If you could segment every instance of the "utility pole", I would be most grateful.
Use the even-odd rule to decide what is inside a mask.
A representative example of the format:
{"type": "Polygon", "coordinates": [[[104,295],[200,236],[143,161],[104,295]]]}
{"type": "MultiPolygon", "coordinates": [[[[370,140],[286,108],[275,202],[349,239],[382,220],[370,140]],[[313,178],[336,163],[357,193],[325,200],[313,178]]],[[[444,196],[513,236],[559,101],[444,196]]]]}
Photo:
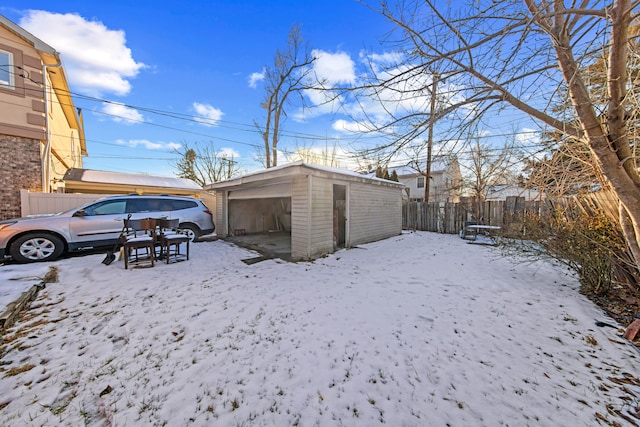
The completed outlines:
{"type": "Polygon", "coordinates": [[[232,174],[233,168],[232,166],[236,164],[238,162],[232,159],[234,158],[229,159],[225,157],[221,157],[221,163],[227,162],[227,168],[226,179],[230,179],[232,174]]]}
{"type": "Polygon", "coordinates": [[[431,169],[433,134],[433,130],[435,123],[435,113],[436,103],[437,85],[439,77],[438,73],[432,73],[432,80],[431,94],[430,111],[428,135],[427,148],[427,154],[425,183],[424,202],[428,203],[429,201],[431,169]]]}

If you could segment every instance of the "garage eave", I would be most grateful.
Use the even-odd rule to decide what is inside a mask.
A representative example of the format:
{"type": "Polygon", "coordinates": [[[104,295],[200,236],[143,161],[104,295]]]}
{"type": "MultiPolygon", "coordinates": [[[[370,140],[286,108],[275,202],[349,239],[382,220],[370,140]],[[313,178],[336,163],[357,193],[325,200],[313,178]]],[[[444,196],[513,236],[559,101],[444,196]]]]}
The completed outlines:
{"type": "Polygon", "coordinates": [[[345,181],[360,182],[370,184],[400,188],[404,188],[404,184],[377,178],[370,178],[354,172],[346,170],[306,164],[302,162],[297,162],[280,166],[275,168],[265,169],[240,177],[218,182],[205,186],[204,190],[223,191],[221,190],[231,191],[239,187],[250,185],[269,183],[283,182],[292,180],[295,176],[310,175],[332,179],[337,179],[345,181]]]}

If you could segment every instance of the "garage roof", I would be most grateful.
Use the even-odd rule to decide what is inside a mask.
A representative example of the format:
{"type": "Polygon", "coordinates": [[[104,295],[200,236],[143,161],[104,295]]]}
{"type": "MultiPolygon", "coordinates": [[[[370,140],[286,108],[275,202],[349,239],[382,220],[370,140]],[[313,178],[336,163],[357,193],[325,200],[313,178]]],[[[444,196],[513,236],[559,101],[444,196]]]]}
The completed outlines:
{"type": "Polygon", "coordinates": [[[268,184],[272,185],[276,183],[290,181],[292,177],[299,175],[311,175],[343,180],[363,182],[376,185],[404,188],[404,185],[396,182],[368,176],[348,170],[316,165],[312,165],[301,162],[296,162],[258,171],[240,177],[218,182],[205,186],[205,190],[222,190],[240,186],[268,184]]]}
{"type": "Polygon", "coordinates": [[[203,188],[193,181],[185,178],[168,177],[122,173],[106,171],[73,168],[67,171],[63,179],[66,192],[124,193],[133,192],[152,194],[170,193],[171,194],[186,194],[193,195],[201,192],[203,188]]]}

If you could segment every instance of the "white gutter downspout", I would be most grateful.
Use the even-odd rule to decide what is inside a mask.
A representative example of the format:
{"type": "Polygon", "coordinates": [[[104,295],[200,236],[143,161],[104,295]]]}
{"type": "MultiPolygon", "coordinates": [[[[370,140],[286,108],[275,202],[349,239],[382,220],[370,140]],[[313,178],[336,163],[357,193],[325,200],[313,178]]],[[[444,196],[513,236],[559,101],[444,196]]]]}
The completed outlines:
{"type": "Polygon", "coordinates": [[[51,141],[49,119],[49,113],[48,78],[47,69],[50,67],[58,68],[62,66],[60,62],[53,64],[43,64],[44,95],[45,132],[46,141],[42,159],[42,189],[43,193],[50,193],[50,184],[49,186],[50,175],[49,171],[50,167],[51,145],[51,141]]]}

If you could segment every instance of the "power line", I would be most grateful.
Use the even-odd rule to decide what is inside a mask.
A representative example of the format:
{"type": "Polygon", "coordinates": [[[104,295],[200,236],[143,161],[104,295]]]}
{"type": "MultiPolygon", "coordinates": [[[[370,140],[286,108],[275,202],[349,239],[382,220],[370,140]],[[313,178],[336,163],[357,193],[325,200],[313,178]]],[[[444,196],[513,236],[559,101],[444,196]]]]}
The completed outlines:
{"type": "MultiPolygon", "coordinates": [[[[250,143],[234,139],[218,137],[207,133],[197,132],[187,130],[171,126],[151,122],[143,120],[132,119],[128,117],[110,113],[91,108],[85,108],[89,111],[99,114],[121,119],[125,121],[140,123],[184,133],[247,146],[257,149],[263,149],[262,144],[254,143],[250,143]]],[[[144,107],[137,107],[121,103],[74,93],[69,90],[69,94],[73,94],[81,99],[97,102],[120,105],[134,109],[190,122],[201,123],[201,117],[197,120],[191,115],[144,107]]],[[[352,138],[344,136],[336,137],[319,136],[310,134],[292,132],[288,135],[305,139],[320,140],[324,142],[330,141],[343,142],[350,142],[352,138]]],[[[478,135],[473,137],[473,139],[493,139],[504,137],[522,136],[528,134],[535,135],[540,133],[540,131],[528,131],[526,132],[514,132],[489,135],[478,135]]],[[[233,130],[247,131],[250,125],[234,122],[222,121],[221,122],[243,127],[241,128],[230,126],[229,128],[233,130]]],[[[357,156],[355,155],[334,155],[334,157],[350,160],[357,156]]],[[[89,139],[85,141],[116,146],[123,146],[120,144],[113,144],[89,139]]],[[[23,105],[3,100],[1,102],[7,105],[12,105],[24,107],[23,105]]],[[[361,135],[353,138],[353,140],[364,142],[370,141],[363,141],[364,137],[361,135]]],[[[279,149],[286,154],[296,154],[293,150],[279,149]]],[[[443,144],[451,141],[443,138],[442,140],[433,142],[443,144]]],[[[143,159],[148,160],[154,158],[144,157],[131,157],[131,159],[143,159]]],[[[379,140],[380,138],[372,137],[371,139],[379,140]]],[[[70,136],[56,135],[62,137],[68,137],[70,136]]],[[[119,158],[125,158],[120,155],[119,158]]],[[[252,132],[256,132],[255,128],[252,132]]],[[[61,104],[58,99],[58,104],[61,104]]]]}
{"type": "MultiPolygon", "coordinates": [[[[65,91],[70,95],[78,99],[112,105],[119,105],[137,111],[142,111],[161,116],[172,118],[183,121],[200,124],[204,121],[213,126],[245,132],[258,133],[258,129],[255,124],[250,124],[224,120],[223,119],[215,120],[189,114],[170,111],[150,107],[138,106],[96,97],[85,95],[71,91],[65,91]]],[[[374,135],[370,136],[359,134],[352,137],[344,135],[336,137],[318,135],[300,132],[295,132],[284,130],[281,134],[282,137],[298,138],[310,140],[327,141],[361,141],[364,139],[378,139],[381,137],[389,137],[389,135],[384,136],[374,135]]],[[[151,125],[154,123],[143,120],[139,120],[102,111],[88,107],[82,107],[92,112],[118,118],[125,121],[151,125]]],[[[181,129],[169,126],[166,126],[166,128],[202,136],[212,137],[211,135],[194,132],[185,131],[181,129]]],[[[242,141],[232,140],[227,140],[230,142],[248,145],[242,141]]],[[[450,90],[448,93],[459,93],[450,90]]],[[[439,92],[439,95],[443,94],[448,92],[439,92]]],[[[252,146],[256,146],[256,144],[247,144],[252,146]]]]}
{"type": "MultiPolygon", "coordinates": [[[[218,140],[245,145],[255,148],[262,148],[262,144],[255,144],[233,139],[219,137],[211,134],[191,131],[171,126],[158,124],[142,120],[131,119],[125,116],[105,112],[93,109],[87,110],[95,113],[128,121],[173,130],[184,133],[211,138],[211,139],[218,140]]],[[[519,132],[512,132],[496,134],[474,135],[472,139],[491,139],[503,137],[509,137],[531,135],[536,135],[543,131],[521,131],[519,132]]],[[[325,141],[350,141],[352,138],[345,137],[325,137],[315,136],[315,139],[325,141]]],[[[24,107],[22,104],[14,103],[4,100],[0,100],[0,104],[3,104],[24,107]]],[[[433,142],[440,143],[450,141],[445,139],[433,142]]],[[[355,141],[363,138],[353,138],[355,141]]],[[[306,134],[293,134],[301,136],[306,134]]],[[[198,122],[195,120],[189,120],[187,121],[198,122]]],[[[92,141],[90,138],[85,140],[92,141]]]]}
{"type": "MultiPolygon", "coordinates": [[[[175,130],[209,137],[215,140],[224,140],[230,142],[239,143],[258,149],[263,147],[259,144],[252,144],[225,138],[220,138],[210,135],[187,131],[162,125],[158,126],[175,130]]],[[[90,155],[89,158],[117,158],[131,160],[156,160],[156,157],[126,156],[120,155],[105,155],[103,157],[99,155],[90,155]]],[[[489,135],[480,135],[472,139],[495,138],[509,136],[526,135],[531,134],[535,135],[540,131],[527,131],[529,132],[512,133],[489,135]]],[[[84,141],[97,144],[118,147],[136,148],[130,147],[125,144],[112,143],[89,138],[84,141]]],[[[358,150],[355,150],[353,154],[349,155],[334,154],[333,157],[339,160],[352,160],[358,157],[358,150]]],[[[504,151],[508,147],[496,147],[490,148],[486,147],[483,151],[492,151],[499,152],[504,151]]],[[[529,145],[523,145],[517,146],[517,149],[540,148],[540,144],[533,144],[529,145]]],[[[454,155],[461,156],[467,154],[472,154],[473,150],[456,150],[454,155]]],[[[287,155],[296,155],[296,151],[281,147],[280,151],[287,155]]],[[[434,145],[443,145],[451,141],[443,139],[441,140],[434,140],[434,145]]],[[[50,135],[62,138],[69,138],[71,136],[54,133],[50,135]]],[[[157,160],[176,160],[173,158],[161,158],[157,160]]],[[[21,128],[16,125],[7,124],[8,127],[21,128]]],[[[62,153],[72,153],[67,150],[57,150],[62,153]]],[[[167,150],[157,150],[164,152],[171,152],[167,150]]],[[[0,103],[10,104],[1,100],[0,103]]]]}
{"type": "MultiPolygon", "coordinates": [[[[213,126],[248,132],[257,133],[258,129],[255,124],[250,124],[224,120],[220,119],[215,120],[195,115],[164,110],[149,107],[137,106],[120,102],[90,96],[68,91],[68,94],[76,98],[93,102],[99,102],[105,104],[122,106],[126,108],[138,111],[142,111],[179,120],[200,124],[204,121],[213,126]]],[[[303,139],[326,141],[359,140],[364,137],[361,135],[350,137],[343,136],[335,137],[324,136],[300,132],[295,132],[283,130],[280,136],[295,138],[305,138],[303,139]]],[[[150,124],[148,121],[133,119],[113,114],[87,107],[82,108],[97,113],[120,118],[126,121],[131,121],[139,123],[150,124]]]]}

